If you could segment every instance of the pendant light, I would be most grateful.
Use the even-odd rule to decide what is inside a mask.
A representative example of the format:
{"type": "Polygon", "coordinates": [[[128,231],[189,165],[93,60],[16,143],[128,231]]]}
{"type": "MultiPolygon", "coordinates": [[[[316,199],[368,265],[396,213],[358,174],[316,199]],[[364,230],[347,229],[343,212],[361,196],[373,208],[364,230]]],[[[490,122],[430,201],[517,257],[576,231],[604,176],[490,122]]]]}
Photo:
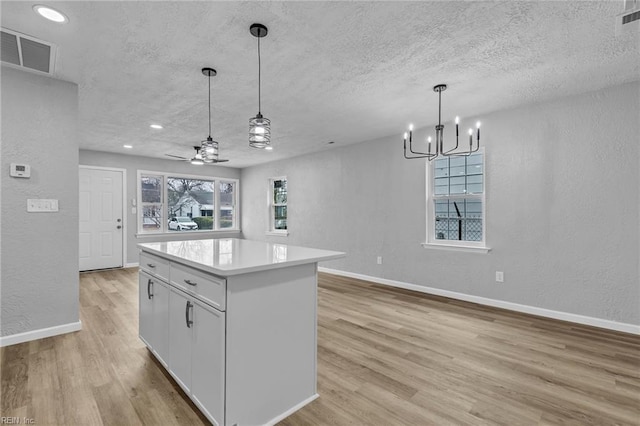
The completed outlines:
{"type": "Polygon", "coordinates": [[[249,144],[251,147],[260,149],[271,148],[270,143],[270,120],[262,116],[261,111],[261,67],[260,44],[260,38],[267,36],[268,31],[267,27],[259,23],[255,23],[250,26],[250,32],[258,41],[258,102],[259,106],[258,114],[249,120],[249,144]]]}
{"type": "Polygon", "coordinates": [[[215,163],[220,162],[218,156],[219,150],[219,146],[218,142],[213,140],[211,136],[211,77],[216,76],[217,74],[216,70],[212,68],[206,67],[202,69],[202,73],[209,78],[209,95],[208,99],[209,115],[209,134],[206,140],[201,141],[201,153],[202,161],[206,163],[215,163]]]}

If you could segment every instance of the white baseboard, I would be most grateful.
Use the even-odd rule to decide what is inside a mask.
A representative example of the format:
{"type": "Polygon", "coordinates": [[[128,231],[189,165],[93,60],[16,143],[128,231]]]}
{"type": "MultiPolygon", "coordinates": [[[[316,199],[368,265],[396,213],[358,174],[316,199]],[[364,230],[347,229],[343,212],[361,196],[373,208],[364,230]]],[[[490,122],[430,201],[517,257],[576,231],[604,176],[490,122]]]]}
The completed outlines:
{"type": "Polygon", "coordinates": [[[139,263],[138,262],[135,262],[131,263],[126,263],[124,266],[124,268],[128,268],[139,267],[139,263]]]}
{"type": "Polygon", "coordinates": [[[640,325],[624,323],[592,317],[569,313],[493,299],[424,286],[355,273],[319,267],[318,271],[336,275],[359,279],[379,284],[411,290],[424,293],[495,307],[565,321],[586,325],[634,334],[640,335],[640,325]]]}
{"type": "Polygon", "coordinates": [[[41,329],[0,337],[0,347],[12,345],[26,342],[45,338],[68,333],[78,331],[82,329],[82,325],[81,320],[77,322],[41,329]]]}
{"type": "Polygon", "coordinates": [[[313,401],[319,397],[319,394],[315,393],[315,394],[299,403],[283,413],[265,423],[265,426],[272,426],[289,416],[300,409],[313,401]]]}

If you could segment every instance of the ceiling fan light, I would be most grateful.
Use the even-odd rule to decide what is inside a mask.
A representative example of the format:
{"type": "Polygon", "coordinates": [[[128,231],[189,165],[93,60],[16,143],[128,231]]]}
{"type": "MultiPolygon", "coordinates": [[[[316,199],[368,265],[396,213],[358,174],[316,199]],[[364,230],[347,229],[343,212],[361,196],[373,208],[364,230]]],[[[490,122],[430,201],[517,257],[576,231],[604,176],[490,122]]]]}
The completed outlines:
{"type": "Polygon", "coordinates": [[[257,116],[250,119],[249,122],[249,142],[250,146],[254,148],[258,148],[262,149],[270,145],[270,120],[258,114],[257,116]]]}
{"type": "Polygon", "coordinates": [[[195,157],[191,159],[190,163],[193,165],[203,165],[204,163],[205,162],[201,159],[199,159],[195,157]]]}

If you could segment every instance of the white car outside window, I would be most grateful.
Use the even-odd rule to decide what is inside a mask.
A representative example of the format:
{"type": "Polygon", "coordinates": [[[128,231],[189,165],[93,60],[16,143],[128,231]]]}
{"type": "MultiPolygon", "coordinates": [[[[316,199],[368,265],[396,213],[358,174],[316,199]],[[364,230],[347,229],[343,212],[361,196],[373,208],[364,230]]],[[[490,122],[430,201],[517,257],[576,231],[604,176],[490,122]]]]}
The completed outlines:
{"type": "Polygon", "coordinates": [[[186,230],[197,230],[198,226],[191,218],[187,217],[174,217],[169,220],[168,226],[169,230],[179,230],[177,231],[186,230]]]}

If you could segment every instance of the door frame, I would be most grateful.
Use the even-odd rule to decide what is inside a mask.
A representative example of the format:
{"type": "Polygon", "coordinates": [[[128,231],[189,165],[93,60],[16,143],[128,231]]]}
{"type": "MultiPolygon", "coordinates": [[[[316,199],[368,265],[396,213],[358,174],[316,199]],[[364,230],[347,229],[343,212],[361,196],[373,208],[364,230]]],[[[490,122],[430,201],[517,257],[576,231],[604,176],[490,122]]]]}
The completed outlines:
{"type": "Polygon", "coordinates": [[[122,219],[123,223],[122,233],[123,237],[122,240],[122,268],[126,268],[129,267],[126,261],[128,259],[127,254],[127,238],[128,220],[126,220],[128,211],[127,196],[127,170],[123,168],[119,168],[87,165],[79,165],[79,169],[92,169],[109,171],[120,172],[122,173],[122,219]]]}

